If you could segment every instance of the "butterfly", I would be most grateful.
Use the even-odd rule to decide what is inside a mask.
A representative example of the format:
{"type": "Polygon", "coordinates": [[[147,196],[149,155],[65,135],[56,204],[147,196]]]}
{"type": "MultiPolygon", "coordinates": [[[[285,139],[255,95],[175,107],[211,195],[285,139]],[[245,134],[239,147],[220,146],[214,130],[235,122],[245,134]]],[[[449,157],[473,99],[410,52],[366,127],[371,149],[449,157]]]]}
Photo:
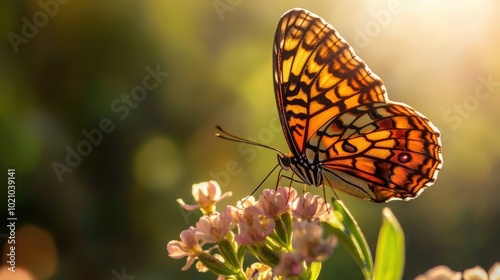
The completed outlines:
{"type": "Polygon", "coordinates": [[[443,163],[439,130],[424,116],[406,104],[390,101],[383,83],[355,53],[353,49],[332,26],[316,15],[304,9],[292,9],[283,15],[278,24],[274,41],[273,62],[275,95],[282,128],[291,154],[278,154],[278,162],[284,170],[292,170],[306,185],[321,186],[326,184],[337,190],[362,199],[377,202],[396,200],[408,200],[416,197],[426,188],[434,183],[443,163]]]}

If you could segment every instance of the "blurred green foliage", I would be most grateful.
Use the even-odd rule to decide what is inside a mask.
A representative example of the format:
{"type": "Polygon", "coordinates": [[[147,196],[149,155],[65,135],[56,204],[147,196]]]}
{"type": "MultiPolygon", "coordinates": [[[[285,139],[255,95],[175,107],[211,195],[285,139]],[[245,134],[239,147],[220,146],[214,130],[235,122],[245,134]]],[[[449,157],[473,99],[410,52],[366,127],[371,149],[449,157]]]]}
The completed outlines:
{"type": "MultiPolygon", "coordinates": [[[[278,124],[273,91],[271,57],[275,27],[282,13],[293,7],[307,8],[334,25],[367,63],[385,82],[391,99],[409,104],[431,119],[442,132],[444,165],[436,184],[414,201],[389,203],[406,234],[405,280],[441,263],[459,271],[477,265],[489,267],[499,259],[500,237],[500,128],[500,87],[498,2],[493,0],[452,2],[391,0],[363,1],[202,1],[195,3],[184,1],[22,1],[6,0],[0,12],[0,34],[4,34],[0,65],[0,170],[16,168],[16,205],[19,270],[23,267],[38,277],[52,279],[111,279],[123,271],[140,279],[212,279],[193,270],[180,272],[183,262],[167,258],[165,244],[198,219],[183,212],[174,200],[179,197],[188,198],[191,184],[211,179],[217,179],[224,191],[234,191],[230,204],[251,192],[277,162],[273,152],[222,141],[213,137],[215,124],[219,124],[231,132],[288,151],[278,124]],[[147,67],[170,73],[154,88],[141,93],[139,88],[148,74],[147,67]],[[115,127],[96,145],[85,145],[91,141],[81,131],[96,132],[105,118],[115,127]],[[67,165],[68,150],[79,148],[85,155],[72,167],[67,165]],[[40,231],[53,238],[53,252],[39,244],[52,244],[42,241],[40,231]],[[54,161],[67,166],[60,180],[54,170],[54,161]],[[28,240],[40,240],[37,246],[21,247],[28,240]],[[127,115],[115,107],[128,108],[127,115]]],[[[342,196],[343,200],[359,223],[371,247],[375,245],[383,206],[342,196]]],[[[343,248],[339,248],[323,268],[323,275],[332,275],[340,279],[362,277],[356,264],[343,248]]],[[[6,213],[6,187],[0,208],[1,214],[6,213]]],[[[1,220],[0,232],[5,239],[7,231],[1,220]]],[[[274,187],[274,179],[269,179],[263,187],[274,187]]]]}

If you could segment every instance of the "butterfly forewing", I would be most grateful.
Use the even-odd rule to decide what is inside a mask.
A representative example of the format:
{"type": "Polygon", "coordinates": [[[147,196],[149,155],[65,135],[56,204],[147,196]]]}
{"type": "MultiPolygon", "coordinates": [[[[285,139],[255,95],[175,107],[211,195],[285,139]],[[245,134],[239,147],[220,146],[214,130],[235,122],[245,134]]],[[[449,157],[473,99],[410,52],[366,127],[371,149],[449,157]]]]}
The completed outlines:
{"type": "Polygon", "coordinates": [[[281,18],[275,38],[274,55],[273,63],[275,76],[275,90],[282,124],[288,143],[292,150],[301,153],[307,141],[317,129],[332,117],[348,108],[367,103],[386,100],[385,88],[380,80],[354,52],[345,40],[328,24],[320,18],[304,10],[296,9],[288,12],[281,18]]]}
{"type": "Polygon", "coordinates": [[[378,202],[416,197],[425,187],[433,183],[442,164],[441,149],[438,130],[428,119],[407,105],[389,101],[382,80],[372,72],[334,28],[319,17],[303,9],[295,9],[285,13],[278,24],[274,45],[274,55],[273,62],[276,97],[280,119],[286,139],[291,151],[292,170],[308,184],[321,185],[324,178],[332,187],[361,198],[378,202]]]}

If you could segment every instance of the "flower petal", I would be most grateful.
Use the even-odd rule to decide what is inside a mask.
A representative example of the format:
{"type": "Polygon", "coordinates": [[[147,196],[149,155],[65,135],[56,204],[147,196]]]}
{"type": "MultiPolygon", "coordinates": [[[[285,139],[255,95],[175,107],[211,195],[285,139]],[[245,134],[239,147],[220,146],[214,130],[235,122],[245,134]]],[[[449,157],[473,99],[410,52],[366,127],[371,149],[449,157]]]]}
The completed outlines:
{"type": "Polygon", "coordinates": [[[415,278],[415,280],[461,280],[462,278],[462,273],[453,271],[448,267],[443,265],[441,265],[430,269],[424,274],[420,275],[415,278]]]}
{"type": "Polygon", "coordinates": [[[495,262],[491,267],[489,271],[489,274],[490,280],[500,280],[500,262],[495,262]]]}
{"type": "Polygon", "coordinates": [[[179,259],[186,256],[189,256],[189,254],[182,249],[182,245],[181,242],[174,240],[170,241],[169,241],[167,245],[167,250],[169,257],[176,259],[179,259]]]}
{"type": "Polygon", "coordinates": [[[463,279],[466,280],[488,280],[488,275],[486,271],[481,267],[479,266],[475,266],[474,268],[466,269],[463,274],[463,279]]]}

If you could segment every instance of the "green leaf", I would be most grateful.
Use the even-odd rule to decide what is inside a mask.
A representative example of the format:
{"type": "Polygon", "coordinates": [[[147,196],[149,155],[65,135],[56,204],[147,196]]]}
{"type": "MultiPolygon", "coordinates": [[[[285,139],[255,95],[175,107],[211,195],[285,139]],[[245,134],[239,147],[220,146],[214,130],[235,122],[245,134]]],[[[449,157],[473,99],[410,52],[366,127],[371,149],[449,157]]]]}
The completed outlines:
{"type": "Polygon", "coordinates": [[[319,276],[321,270],[322,264],[321,262],[312,262],[310,266],[310,274],[308,280],[316,280],[319,276]]]}
{"type": "Polygon", "coordinates": [[[239,263],[242,264],[244,259],[244,255],[246,250],[246,248],[247,247],[243,246],[238,245],[237,251],[237,255],[239,263]]]}
{"type": "Polygon", "coordinates": [[[356,221],[341,201],[333,199],[332,202],[333,210],[328,221],[324,223],[327,230],[336,235],[338,239],[350,253],[358,264],[365,279],[368,280],[372,279],[373,267],[373,262],[371,252],[364,236],[356,221]]]}
{"type": "Polygon", "coordinates": [[[281,218],[273,220],[275,221],[275,231],[276,235],[274,239],[277,242],[283,246],[287,247],[290,243],[290,238],[291,234],[292,233],[287,231],[287,227],[284,221],[281,218]]]}
{"type": "Polygon", "coordinates": [[[241,268],[241,263],[236,250],[236,244],[231,242],[230,240],[224,239],[218,243],[218,247],[221,254],[225,260],[227,264],[231,266],[232,268],[237,269],[241,268]]]}
{"type": "Polygon", "coordinates": [[[241,271],[238,269],[234,269],[223,262],[219,260],[213,256],[204,252],[203,252],[198,255],[197,255],[199,260],[211,271],[218,275],[222,275],[227,276],[236,275],[241,271]]]}
{"type": "Polygon", "coordinates": [[[246,247],[250,253],[251,253],[261,262],[271,267],[275,267],[279,264],[281,255],[281,252],[269,247],[265,244],[261,244],[259,245],[247,245],[246,247]]]}
{"type": "Polygon", "coordinates": [[[380,231],[377,246],[375,267],[373,280],[385,280],[402,279],[404,269],[405,255],[405,246],[404,233],[396,218],[389,208],[383,208],[383,222],[380,231]]]}

